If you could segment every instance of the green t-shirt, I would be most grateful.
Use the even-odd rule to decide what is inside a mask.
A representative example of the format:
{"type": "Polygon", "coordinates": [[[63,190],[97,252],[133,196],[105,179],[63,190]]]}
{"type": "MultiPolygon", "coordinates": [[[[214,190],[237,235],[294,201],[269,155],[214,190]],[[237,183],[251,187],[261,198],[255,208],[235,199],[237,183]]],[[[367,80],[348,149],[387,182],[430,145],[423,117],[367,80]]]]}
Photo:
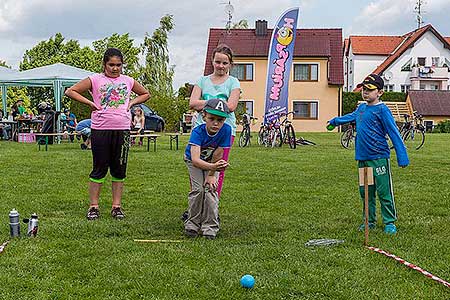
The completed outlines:
{"type": "Polygon", "coordinates": [[[18,109],[18,111],[19,115],[24,115],[22,114],[26,112],[26,110],[23,106],[19,106],[18,109]]]}
{"type": "MultiPolygon", "coordinates": [[[[210,75],[206,76],[202,76],[198,81],[197,84],[200,88],[202,92],[201,99],[206,100],[217,98],[222,100],[227,101],[231,93],[231,91],[237,88],[240,88],[240,84],[237,78],[230,76],[228,78],[225,82],[219,85],[213,84],[210,78],[210,75]]],[[[233,111],[226,120],[226,123],[230,125],[232,129],[232,135],[235,136],[236,134],[236,117],[233,111]]],[[[204,123],[202,116],[199,114],[195,123],[194,127],[204,123]]]]}

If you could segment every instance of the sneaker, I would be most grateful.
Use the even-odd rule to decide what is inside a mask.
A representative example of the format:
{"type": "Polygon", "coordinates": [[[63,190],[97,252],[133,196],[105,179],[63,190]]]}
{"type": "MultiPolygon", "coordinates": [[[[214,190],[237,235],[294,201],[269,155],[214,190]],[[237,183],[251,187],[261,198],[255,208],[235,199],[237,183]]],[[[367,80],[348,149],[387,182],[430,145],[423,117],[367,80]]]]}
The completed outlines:
{"type": "Polygon", "coordinates": [[[394,223],[390,223],[385,225],[384,232],[388,234],[393,235],[397,233],[397,229],[394,223]]]}
{"type": "Polygon", "coordinates": [[[85,144],[81,144],[81,146],[80,144],[81,150],[86,150],[88,148],[85,144]]]}
{"type": "Polygon", "coordinates": [[[185,232],[184,232],[186,236],[190,238],[194,238],[198,236],[198,234],[195,230],[189,229],[185,229],[185,232]]]}
{"type": "MultiPolygon", "coordinates": [[[[375,229],[376,225],[375,223],[371,222],[368,223],[369,230],[374,229],[375,229]]],[[[365,229],[365,225],[364,223],[360,225],[358,229],[360,231],[364,231],[365,229]]]]}
{"type": "Polygon", "coordinates": [[[124,213],[121,208],[122,207],[116,207],[112,208],[111,212],[111,216],[116,219],[123,219],[125,217],[124,213]]]}
{"type": "Polygon", "coordinates": [[[180,218],[184,223],[188,218],[188,211],[186,211],[188,210],[184,211],[180,218]]]}
{"type": "Polygon", "coordinates": [[[214,240],[216,237],[217,236],[211,235],[203,235],[204,238],[210,240],[214,240]]]}
{"type": "Polygon", "coordinates": [[[89,220],[94,220],[98,219],[100,215],[98,207],[90,207],[87,213],[86,218],[89,220]]]}

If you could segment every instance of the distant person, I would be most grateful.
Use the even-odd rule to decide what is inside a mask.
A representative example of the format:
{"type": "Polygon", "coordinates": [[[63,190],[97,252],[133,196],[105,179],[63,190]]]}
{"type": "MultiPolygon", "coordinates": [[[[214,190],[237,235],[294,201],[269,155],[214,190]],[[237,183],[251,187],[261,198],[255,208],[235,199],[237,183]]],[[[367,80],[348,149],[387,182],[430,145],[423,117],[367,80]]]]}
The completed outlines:
{"type": "Polygon", "coordinates": [[[130,107],[148,100],[150,96],[148,91],[140,84],[132,78],[121,74],[123,66],[123,55],[118,49],[108,48],[105,52],[103,58],[103,73],[96,74],[82,80],[67,90],[65,94],[69,97],[91,107],[91,143],[93,158],[93,168],[90,174],[89,192],[90,202],[89,209],[86,216],[88,220],[96,220],[100,215],[98,203],[101,189],[109,168],[112,179],[112,204],[111,217],[121,219],[125,217],[121,204],[126,172],[129,144],[131,118],[130,107]],[[88,91],[92,92],[93,102],[81,95],[88,91]],[[135,93],[137,97],[131,100],[131,92],[135,93]]]}
{"type": "Polygon", "coordinates": [[[91,119],[86,119],[79,122],[78,123],[76,127],[76,131],[80,134],[83,140],[83,142],[80,146],[82,150],[90,150],[91,148],[91,119]]]}
{"type": "MultiPolygon", "coordinates": [[[[384,81],[378,74],[372,74],[363,79],[365,80],[356,87],[362,87],[362,97],[367,103],[360,104],[355,111],[346,115],[331,119],[328,123],[334,126],[342,125],[347,123],[356,122],[356,128],[358,128],[355,145],[355,157],[358,162],[358,168],[369,167],[373,168],[374,181],[374,185],[369,186],[369,216],[368,220],[370,229],[375,228],[376,224],[376,194],[377,192],[381,206],[381,213],[384,225],[384,232],[388,234],[396,234],[397,229],[394,223],[397,219],[397,212],[395,207],[390,162],[390,148],[387,142],[386,136],[388,135],[394,146],[396,153],[398,166],[405,167],[409,165],[409,161],[405,146],[403,142],[391,112],[389,109],[380,99],[383,93],[384,81]]],[[[360,187],[360,194],[364,202],[365,193],[364,187],[360,187]]],[[[364,230],[364,222],[358,229],[364,230]]]]}
{"type": "MultiPolygon", "coordinates": [[[[74,132],[76,128],[77,124],[77,119],[75,114],[70,111],[70,109],[65,109],[64,111],[66,127],[67,132],[70,134],[74,132]]],[[[72,143],[74,139],[74,137],[73,135],[69,135],[69,138],[72,143]]]]}
{"type": "Polygon", "coordinates": [[[208,239],[215,239],[220,227],[218,206],[219,204],[218,181],[219,172],[228,167],[228,162],[223,159],[223,155],[224,149],[230,147],[231,126],[225,123],[228,116],[229,110],[225,101],[218,99],[212,99],[207,101],[202,114],[205,123],[194,128],[190,136],[189,142],[186,148],[184,158],[189,171],[191,189],[188,196],[188,202],[189,206],[188,211],[187,218],[185,222],[185,234],[189,237],[195,238],[200,234],[208,239]]]}
{"type": "MultiPolygon", "coordinates": [[[[132,130],[137,131],[138,134],[142,134],[144,133],[145,125],[145,117],[142,108],[138,106],[134,110],[134,116],[132,122],[132,130]]],[[[143,146],[143,137],[140,137],[139,146],[143,146]]],[[[132,139],[132,144],[136,143],[135,142],[135,138],[132,139]]]]}

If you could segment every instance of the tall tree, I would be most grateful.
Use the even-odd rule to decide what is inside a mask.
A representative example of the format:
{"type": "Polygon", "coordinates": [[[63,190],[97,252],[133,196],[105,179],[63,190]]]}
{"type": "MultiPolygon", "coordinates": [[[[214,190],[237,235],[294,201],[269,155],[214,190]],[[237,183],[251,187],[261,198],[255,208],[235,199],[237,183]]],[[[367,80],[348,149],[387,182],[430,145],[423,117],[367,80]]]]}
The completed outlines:
{"type": "Polygon", "coordinates": [[[173,75],[174,71],[172,66],[169,65],[168,38],[168,33],[174,28],[173,15],[164,15],[160,21],[160,27],[156,29],[151,37],[147,33],[141,46],[142,52],[145,57],[145,65],[141,70],[141,81],[149,90],[167,95],[173,95],[173,89],[172,85],[173,81],[173,75]]]}
{"type": "Polygon", "coordinates": [[[232,24],[230,28],[233,29],[248,29],[249,25],[248,26],[248,21],[245,19],[240,20],[239,22],[232,24]]]}

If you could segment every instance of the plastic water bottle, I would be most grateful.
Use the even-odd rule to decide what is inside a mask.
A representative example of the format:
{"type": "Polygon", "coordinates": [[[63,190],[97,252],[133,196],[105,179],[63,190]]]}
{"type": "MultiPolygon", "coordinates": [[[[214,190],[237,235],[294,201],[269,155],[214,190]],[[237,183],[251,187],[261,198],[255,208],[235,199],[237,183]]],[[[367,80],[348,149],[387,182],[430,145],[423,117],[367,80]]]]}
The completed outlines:
{"type": "Polygon", "coordinates": [[[37,235],[38,229],[38,217],[36,213],[33,213],[30,218],[31,219],[24,219],[24,222],[29,224],[28,225],[27,235],[35,237],[37,235]]]}
{"type": "Polygon", "coordinates": [[[14,209],[10,211],[9,216],[10,233],[11,237],[19,237],[20,235],[20,225],[19,218],[20,216],[16,209],[14,209]]]}

